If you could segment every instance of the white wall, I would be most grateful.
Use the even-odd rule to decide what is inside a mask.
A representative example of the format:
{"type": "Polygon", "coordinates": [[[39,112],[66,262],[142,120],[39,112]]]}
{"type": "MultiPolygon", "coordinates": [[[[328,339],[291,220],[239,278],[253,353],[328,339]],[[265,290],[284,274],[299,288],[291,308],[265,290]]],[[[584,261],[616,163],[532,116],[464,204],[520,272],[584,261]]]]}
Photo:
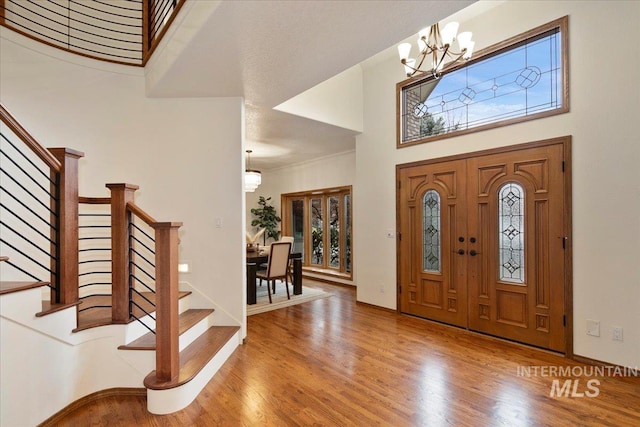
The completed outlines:
{"type": "Polygon", "coordinates": [[[402,69],[395,56],[364,68],[364,133],[356,138],[357,195],[354,199],[355,266],[358,272],[358,300],[390,308],[396,308],[396,272],[395,241],[386,238],[386,229],[395,229],[395,165],[418,160],[435,158],[565,135],[573,135],[573,185],[574,351],[578,355],[621,365],[640,366],[640,265],[638,258],[640,235],[640,146],[637,142],[637,124],[640,107],[640,84],[637,77],[640,59],[637,41],[640,37],[640,2],[580,1],[558,2],[514,1],[499,5],[485,14],[460,24],[463,29],[473,31],[477,50],[569,14],[570,42],[570,113],[530,122],[400,149],[395,148],[395,84],[403,79],[402,69]],[[586,319],[601,321],[601,338],[586,336],[586,319]],[[624,327],[624,342],[612,342],[611,329],[614,325],[624,327]]]}
{"type": "Polygon", "coordinates": [[[158,221],[182,221],[180,258],[191,262],[192,273],[180,277],[201,291],[203,299],[214,301],[228,324],[245,325],[243,242],[244,218],[237,214],[245,209],[242,189],[244,106],[242,98],[146,99],[143,69],[105,64],[67,54],[32,42],[2,28],[0,83],[1,101],[32,135],[46,147],[66,146],[86,153],[80,161],[80,196],[109,196],[105,183],[127,182],[141,186],[136,195],[136,203],[158,221]],[[216,218],[221,218],[222,227],[216,228],[216,218]]]}
{"type": "MultiPolygon", "coordinates": [[[[353,199],[358,197],[357,191],[355,187],[355,150],[334,155],[286,167],[263,172],[262,183],[254,193],[246,193],[246,228],[252,233],[257,232],[257,227],[251,227],[251,221],[254,217],[250,212],[251,208],[258,207],[257,203],[260,196],[272,197],[271,204],[275,207],[277,212],[281,216],[281,194],[295,192],[334,187],[353,185],[353,199]]],[[[354,268],[354,279],[356,273],[354,268]]]]}
{"type": "Polygon", "coordinates": [[[274,109],[308,118],[359,132],[363,131],[363,104],[362,81],[362,71],[360,66],[356,65],[333,77],[278,105],[274,109]]]}

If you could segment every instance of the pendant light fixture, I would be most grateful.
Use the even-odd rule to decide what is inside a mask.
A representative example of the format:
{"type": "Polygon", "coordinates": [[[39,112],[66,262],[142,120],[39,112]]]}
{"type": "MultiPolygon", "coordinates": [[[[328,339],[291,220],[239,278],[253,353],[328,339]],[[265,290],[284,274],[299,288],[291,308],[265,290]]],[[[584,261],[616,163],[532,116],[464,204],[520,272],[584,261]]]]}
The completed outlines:
{"type": "Polygon", "coordinates": [[[261,172],[257,170],[252,170],[250,164],[250,156],[253,150],[246,150],[247,156],[246,162],[245,177],[245,192],[254,192],[261,183],[261,172]]]}

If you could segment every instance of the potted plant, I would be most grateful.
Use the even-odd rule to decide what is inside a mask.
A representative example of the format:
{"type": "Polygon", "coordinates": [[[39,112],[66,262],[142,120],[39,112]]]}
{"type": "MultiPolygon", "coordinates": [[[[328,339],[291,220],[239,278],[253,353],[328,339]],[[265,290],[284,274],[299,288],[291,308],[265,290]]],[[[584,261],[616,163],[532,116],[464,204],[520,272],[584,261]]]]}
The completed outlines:
{"type": "Polygon", "coordinates": [[[252,208],[251,212],[256,218],[252,220],[251,225],[266,229],[263,235],[263,243],[266,247],[266,242],[267,238],[271,238],[277,241],[281,233],[278,229],[279,223],[281,222],[281,218],[277,215],[276,210],[270,203],[271,197],[265,198],[264,196],[260,196],[258,202],[259,208],[252,208]]]}

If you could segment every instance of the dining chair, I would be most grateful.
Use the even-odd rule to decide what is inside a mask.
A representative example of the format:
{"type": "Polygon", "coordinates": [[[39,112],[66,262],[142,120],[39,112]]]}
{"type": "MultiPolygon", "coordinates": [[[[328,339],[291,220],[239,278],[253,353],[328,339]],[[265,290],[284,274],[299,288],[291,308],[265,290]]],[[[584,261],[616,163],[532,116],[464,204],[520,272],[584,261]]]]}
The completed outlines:
{"type": "MultiPolygon", "coordinates": [[[[291,243],[290,253],[292,252],[293,248],[294,241],[294,237],[290,236],[282,236],[280,240],[275,243],[282,242],[286,242],[291,243]]],[[[293,281],[293,260],[290,260],[287,273],[292,283],[293,281]]],[[[265,270],[266,268],[266,264],[262,264],[258,267],[265,270]]],[[[270,250],[270,246],[265,247],[267,254],[270,250]]],[[[259,286],[262,286],[262,279],[260,279],[259,284],[259,286]]]]}
{"type": "Polygon", "coordinates": [[[287,293],[287,298],[290,299],[290,295],[288,285],[288,274],[289,256],[291,248],[291,242],[274,242],[271,246],[266,270],[261,270],[256,273],[257,278],[266,280],[269,298],[269,302],[272,303],[271,287],[269,286],[269,282],[272,281],[273,291],[275,294],[275,279],[284,279],[287,293]]]}
{"type": "MultiPolygon", "coordinates": [[[[294,238],[293,236],[282,236],[280,240],[282,242],[287,242],[291,243],[290,254],[293,250],[294,238]]],[[[293,281],[293,260],[290,259],[287,273],[291,280],[292,283],[293,281]]]]}

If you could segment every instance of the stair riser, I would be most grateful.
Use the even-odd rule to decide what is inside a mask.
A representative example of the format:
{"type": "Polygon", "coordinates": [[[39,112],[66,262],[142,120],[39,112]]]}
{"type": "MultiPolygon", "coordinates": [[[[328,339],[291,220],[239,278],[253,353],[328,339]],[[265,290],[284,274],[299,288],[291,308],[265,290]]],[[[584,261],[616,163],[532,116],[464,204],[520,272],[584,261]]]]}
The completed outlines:
{"type": "MultiPolygon", "coordinates": [[[[124,339],[124,343],[130,343],[134,341],[149,332],[149,329],[145,328],[140,322],[135,321],[128,324],[126,330],[124,339]]],[[[179,313],[182,313],[190,308],[190,296],[179,299],[178,307],[179,313]]],[[[155,331],[155,322],[150,316],[145,316],[140,319],[151,329],[155,331]]],[[[150,314],[154,317],[156,316],[156,311],[150,314]]]]}
{"type": "Polygon", "coordinates": [[[240,343],[240,329],[233,336],[197,375],[194,379],[181,386],[164,390],[147,389],[147,408],[149,412],[159,415],[172,413],[185,408],[193,401],[224,363],[231,355],[240,343]]]}
{"type": "Polygon", "coordinates": [[[76,308],[72,307],[50,314],[44,317],[36,317],[35,313],[42,311],[41,289],[35,288],[29,290],[3,295],[0,298],[0,315],[5,318],[60,341],[71,344],[82,342],[82,339],[69,333],[76,327],[76,308]]]}
{"type": "Polygon", "coordinates": [[[179,351],[183,350],[213,325],[212,318],[213,320],[213,314],[211,314],[203,319],[181,335],[179,341],[179,351]]]}
{"type": "Polygon", "coordinates": [[[42,310],[41,290],[38,288],[2,295],[0,298],[0,313],[3,317],[14,318],[31,317],[42,310]]]}

